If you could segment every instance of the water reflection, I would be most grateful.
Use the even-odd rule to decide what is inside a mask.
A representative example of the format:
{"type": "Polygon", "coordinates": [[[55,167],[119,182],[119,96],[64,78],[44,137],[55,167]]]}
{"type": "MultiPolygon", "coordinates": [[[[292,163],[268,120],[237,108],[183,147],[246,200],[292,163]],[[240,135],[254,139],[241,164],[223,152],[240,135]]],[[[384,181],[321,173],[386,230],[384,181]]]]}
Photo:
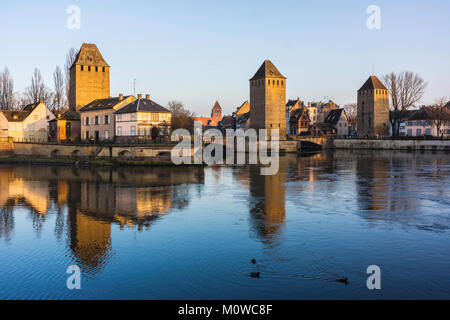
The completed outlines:
{"type": "MultiPolygon", "coordinates": [[[[20,280],[27,276],[32,277],[35,266],[31,263],[16,271],[8,263],[22,263],[29,249],[31,262],[39,262],[43,253],[51,263],[77,263],[88,278],[114,282],[117,276],[107,265],[129,278],[138,273],[146,287],[141,293],[158,294],[151,283],[161,281],[185,292],[199,293],[210,285],[216,288],[225,288],[230,295],[241,290],[236,285],[250,280],[243,264],[262,248],[257,266],[272,283],[283,279],[278,288],[294,291],[303,286],[296,286],[301,279],[331,279],[338,267],[337,276],[363,277],[360,266],[375,263],[364,259],[386,259],[382,263],[394,265],[400,270],[406,265],[412,266],[408,274],[417,279],[430,277],[431,282],[442,276],[449,255],[443,255],[450,228],[449,211],[449,192],[450,160],[447,154],[389,152],[331,151],[300,156],[288,155],[280,157],[279,172],[272,176],[261,176],[259,166],[246,166],[199,168],[118,168],[113,169],[31,166],[0,166],[0,265],[0,278],[20,280]],[[30,226],[39,240],[34,243],[28,235],[30,226]],[[191,287],[198,280],[203,281],[202,287],[191,287]],[[439,265],[439,269],[424,271],[430,266],[439,265]],[[420,261],[433,261],[437,263],[423,265],[420,261]],[[54,253],[60,247],[64,257],[54,253]],[[130,246],[130,234],[134,242],[130,246]]],[[[292,298],[289,294],[272,297],[273,287],[265,287],[262,281],[246,283],[256,293],[268,293],[264,298],[292,298]]]]}
{"type": "Polygon", "coordinates": [[[54,233],[58,239],[62,239],[65,229],[68,235],[68,245],[75,260],[86,275],[94,275],[102,269],[112,255],[111,224],[119,224],[121,229],[128,227],[135,228],[140,231],[150,229],[151,224],[161,216],[169,213],[173,207],[180,210],[189,204],[192,191],[190,185],[204,185],[204,169],[161,168],[155,169],[84,169],[61,167],[43,167],[11,166],[9,167],[0,167],[0,208],[0,238],[10,241],[14,233],[14,208],[25,208],[32,218],[33,228],[38,236],[48,214],[56,214],[54,233]]]}

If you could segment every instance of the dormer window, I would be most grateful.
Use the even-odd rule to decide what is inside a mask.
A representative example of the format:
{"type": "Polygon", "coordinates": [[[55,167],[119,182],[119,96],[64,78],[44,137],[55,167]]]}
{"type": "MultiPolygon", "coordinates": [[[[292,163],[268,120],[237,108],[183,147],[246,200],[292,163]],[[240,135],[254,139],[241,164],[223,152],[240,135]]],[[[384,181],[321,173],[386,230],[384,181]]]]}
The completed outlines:
{"type": "Polygon", "coordinates": [[[98,67],[95,67],[95,71],[98,72],[98,67]]]}
{"type": "Polygon", "coordinates": [[[84,67],[85,66],[81,65],[81,71],[84,71],[84,67]]]}
{"type": "Polygon", "coordinates": [[[105,67],[103,67],[103,72],[105,72],[105,67]]]}
{"type": "Polygon", "coordinates": [[[89,65],[88,67],[88,71],[90,72],[91,71],[91,67],[89,65]]]}

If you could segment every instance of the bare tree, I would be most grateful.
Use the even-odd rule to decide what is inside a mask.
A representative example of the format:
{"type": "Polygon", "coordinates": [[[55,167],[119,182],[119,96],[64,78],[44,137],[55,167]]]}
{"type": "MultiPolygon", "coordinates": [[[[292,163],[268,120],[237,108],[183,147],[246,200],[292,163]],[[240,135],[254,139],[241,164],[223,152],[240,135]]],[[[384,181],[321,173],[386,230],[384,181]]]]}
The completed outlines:
{"type": "Polygon", "coordinates": [[[433,115],[433,123],[436,127],[437,131],[437,136],[443,136],[443,132],[441,132],[441,128],[443,127],[445,123],[450,121],[450,111],[448,107],[447,106],[449,102],[446,97],[444,97],[435,100],[435,104],[431,107],[433,115]]]}
{"type": "Polygon", "coordinates": [[[35,68],[31,81],[31,86],[27,87],[25,94],[27,104],[39,102],[42,99],[46,105],[50,108],[54,107],[53,106],[53,94],[44,84],[40,70],[37,68],[35,68]]]}
{"type": "Polygon", "coordinates": [[[417,74],[409,71],[404,71],[397,74],[393,72],[382,77],[385,85],[390,90],[392,116],[390,120],[391,121],[392,131],[394,136],[399,136],[399,131],[401,119],[401,115],[411,107],[415,106],[422,98],[428,84],[417,74]]]}
{"type": "Polygon", "coordinates": [[[170,101],[168,104],[169,108],[172,113],[172,130],[174,130],[180,128],[188,129],[189,131],[193,132],[193,125],[194,123],[193,118],[194,114],[185,108],[184,107],[183,103],[176,101],[170,101]]]}
{"type": "Polygon", "coordinates": [[[7,110],[13,109],[15,105],[15,101],[14,86],[13,79],[10,73],[8,68],[7,67],[3,70],[5,71],[0,72],[0,109],[7,110]]]}
{"type": "Polygon", "coordinates": [[[59,113],[66,105],[65,83],[63,75],[60,67],[58,66],[57,66],[53,74],[54,85],[53,104],[53,110],[55,114],[59,113]]]}
{"type": "Polygon", "coordinates": [[[344,109],[348,117],[348,120],[350,127],[354,128],[355,123],[356,125],[357,113],[357,104],[355,103],[350,103],[346,105],[345,104],[344,109]]]}
{"type": "Polygon", "coordinates": [[[66,56],[65,69],[65,83],[66,89],[65,87],[66,93],[66,99],[67,103],[69,101],[70,89],[70,69],[74,62],[78,53],[76,49],[72,47],[69,51],[66,56]]]}

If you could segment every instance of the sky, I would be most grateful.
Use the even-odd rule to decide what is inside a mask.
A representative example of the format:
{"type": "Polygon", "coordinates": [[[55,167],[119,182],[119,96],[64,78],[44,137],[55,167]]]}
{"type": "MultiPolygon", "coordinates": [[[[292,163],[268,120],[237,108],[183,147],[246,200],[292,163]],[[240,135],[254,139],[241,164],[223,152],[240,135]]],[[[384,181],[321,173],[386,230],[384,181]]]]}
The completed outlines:
{"type": "Polygon", "coordinates": [[[14,77],[15,91],[22,91],[29,85],[34,68],[39,67],[48,88],[53,86],[52,73],[57,65],[64,66],[66,54],[71,47],[79,49],[83,42],[96,44],[111,68],[111,95],[133,94],[133,79],[136,79],[136,93],[151,94],[153,100],[164,106],[171,100],[180,101],[198,115],[208,115],[215,101],[219,101],[225,114],[230,114],[249,97],[249,81],[265,59],[270,59],[287,79],[287,99],[300,97],[303,101],[324,101],[331,99],[341,105],[356,102],[356,92],[372,73],[380,77],[387,73],[407,70],[416,72],[429,83],[422,104],[428,104],[443,96],[450,98],[450,18],[450,0],[417,1],[413,0],[340,0],[290,1],[286,0],[168,1],[39,0],[15,1],[4,0],[0,13],[0,70],[7,66],[14,77]],[[369,29],[366,24],[370,16],[366,11],[371,4],[380,7],[380,29],[369,29]],[[80,29],[67,28],[67,20],[72,16],[66,12],[70,4],[80,7],[80,29]]]}

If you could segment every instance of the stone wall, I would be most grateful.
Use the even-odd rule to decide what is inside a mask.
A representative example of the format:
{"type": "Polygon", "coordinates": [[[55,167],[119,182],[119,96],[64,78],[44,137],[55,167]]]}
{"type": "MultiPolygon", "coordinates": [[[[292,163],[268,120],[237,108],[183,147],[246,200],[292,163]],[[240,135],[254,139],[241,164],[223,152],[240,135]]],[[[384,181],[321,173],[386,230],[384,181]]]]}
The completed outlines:
{"type": "Polygon", "coordinates": [[[392,150],[415,150],[450,151],[450,140],[376,140],[354,139],[335,139],[332,144],[332,148],[341,149],[369,149],[392,150]]]}

